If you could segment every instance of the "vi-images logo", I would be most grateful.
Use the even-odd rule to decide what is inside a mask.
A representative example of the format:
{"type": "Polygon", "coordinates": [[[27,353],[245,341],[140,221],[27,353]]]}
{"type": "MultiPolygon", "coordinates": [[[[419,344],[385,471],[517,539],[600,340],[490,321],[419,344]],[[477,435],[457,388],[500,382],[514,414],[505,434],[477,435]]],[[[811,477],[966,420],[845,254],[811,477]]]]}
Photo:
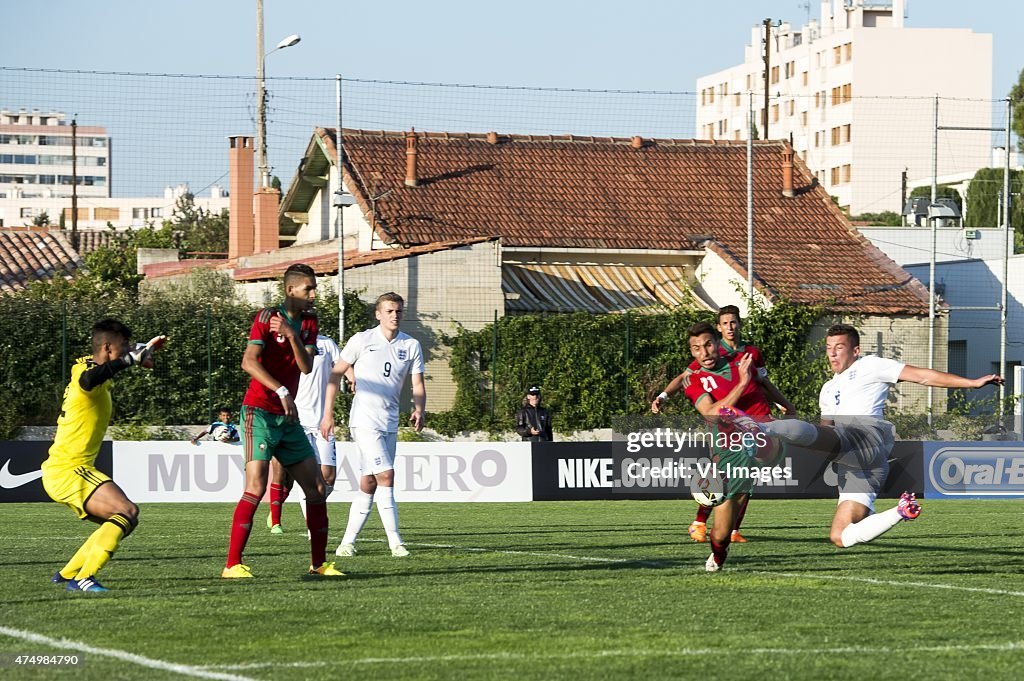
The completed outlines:
{"type": "Polygon", "coordinates": [[[0,488],[13,489],[27,484],[42,477],[43,473],[39,470],[21,474],[13,473],[9,470],[10,462],[9,458],[0,469],[0,488]]]}

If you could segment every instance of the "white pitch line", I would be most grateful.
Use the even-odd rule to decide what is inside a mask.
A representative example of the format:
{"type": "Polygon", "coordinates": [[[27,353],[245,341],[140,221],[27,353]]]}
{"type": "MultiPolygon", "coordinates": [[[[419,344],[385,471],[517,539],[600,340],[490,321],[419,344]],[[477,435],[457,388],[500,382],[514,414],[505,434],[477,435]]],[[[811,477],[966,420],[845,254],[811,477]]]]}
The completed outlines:
{"type": "Polygon", "coordinates": [[[859,582],[877,585],[907,587],[941,589],[1019,597],[1024,597],[1024,592],[980,587],[971,587],[938,583],[916,582],[892,580],[883,580],[870,578],[840,575],[825,575],[806,573],[784,573],[767,571],[745,570],[736,570],[739,572],[786,578],[801,579],[810,579],[859,582]]]}
{"type": "Polygon", "coordinates": [[[82,642],[65,639],[57,639],[28,631],[0,626],[0,634],[25,641],[49,646],[62,651],[72,650],[115,659],[146,667],[197,678],[214,679],[224,681],[255,681],[248,677],[211,671],[206,668],[167,662],[115,649],[95,647],[82,642]]]}
{"type": "MultiPolygon", "coordinates": [[[[918,582],[891,580],[882,580],[871,578],[840,575],[825,575],[806,573],[790,573],[741,569],[730,570],[726,568],[725,573],[746,574],[754,574],[794,579],[801,578],[840,581],[849,581],[889,586],[940,589],[1018,597],[1024,597],[1024,592],[981,587],[971,587],[938,583],[918,582]]],[[[409,545],[436,548],[444,548],[470,552],[490,552],[502,554],[560,558],[584,561],[624,564],[650,565],[659,566],[666,565],[665,561],[651,561],[581,556],[558,554],[457,546],[453,545],[424,543],[409,545]]]]}
{"type": "Polygon", "coordinates": [[[851,646],[820,648],[764,648],[742,649],[691,648],[669,649],[618,649],[535,654],[529,653],[508,652],[427,656],[375,657],[332,660],[328,662],[264,662],[235,665],[219,665],[206,667],[207,669],[246,670],[273,668],[303,668],[345,665],[392,664],[518,660],[548,660],[617,658],[626,657],[642,658],[653,657],[697,657],[709,655],[728,656],[755,655],[880,655],[916,653],[937,653],[987,651],[1024,651],[1024,641],[1002,643],[963,645],[878,647],[864,646],[851,646]]]}

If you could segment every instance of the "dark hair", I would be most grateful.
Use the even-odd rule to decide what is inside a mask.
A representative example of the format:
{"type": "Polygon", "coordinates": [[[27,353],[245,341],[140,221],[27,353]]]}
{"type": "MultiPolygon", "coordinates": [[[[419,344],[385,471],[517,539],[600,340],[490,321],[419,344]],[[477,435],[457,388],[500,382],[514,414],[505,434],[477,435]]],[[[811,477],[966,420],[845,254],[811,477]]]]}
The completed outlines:
{"type": "Polygon", "coordinates": [[[738,321],[740,318],[740,313],[739,308],[735,305],[727,305],[720,308],[717,313],[716,321],[720,321],[723,316],[728,315],[732,315],[736,316],[738,321]]]}
{"type": "Polygon", "coordinates": [[[404,309],[404,298],[397,293],[393,292],[387,292],[378,297],[375,304],[375,309],[378,310],[383,302],[391,302],[400,304],[404,309]]]}
{"type": "Polygon", "coordinates": [[[218,408],[217,413],[224,413],[222,412],[232,413],[232,408],[227,406],[223,406],[218,408]]]}
{"type": "Polygon", "coordinates": [[[826,337],[840,336],[843,335],[848,336],[853,347],[859,347],[860,343],[860,338],[859,333],[853,326],[845,324],[834,324],[827,331],[826,337]]]}
{"type": "Polygon", "coordinates": [[[110,342],[114,338],[120,338],[126,341],[130,341],[132,337],[132,332],[130,328],[119,320],[112,318],[104,318],[95,323],[92,328],[92,350],[94,354],[99,351],[101,345],[106,342],[110,342]]]}
{"type": "Polygon", "coordinates": [[[690,326],[688,330],[688,338],[692,338],[700,336],[704,334],[711,334],[716,339],[718,339],[718,334],[716,329],[710,324],[706,322],[699,322],[690,326]]]}
{"type": "Polygon", "coordinates": [[[316,277],[314,270],[308,265],[301,263],[297,263],[289,266],[284,273],[284,283],[287,287],[291,282],[300,277],[305,278],[312,278],[315,283],[316,277]]]}

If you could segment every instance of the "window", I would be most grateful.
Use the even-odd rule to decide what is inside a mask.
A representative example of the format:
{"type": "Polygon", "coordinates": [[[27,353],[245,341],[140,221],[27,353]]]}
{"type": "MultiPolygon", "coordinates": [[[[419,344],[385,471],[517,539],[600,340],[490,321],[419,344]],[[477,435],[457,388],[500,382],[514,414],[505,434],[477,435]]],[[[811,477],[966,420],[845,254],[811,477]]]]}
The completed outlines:
{"type": "Polygon", "coordinates": [[[851,143],[851,124],[846,124],[842,126],[842,143],[851,143]]]}
{"type": "Polygon", "coordinates": [[[746,90],[751,92],[752,88],[752,74],[747,74],[746,79],[746,90]]]}
{"type": "Polygon", "coordinates": [[[779,82],[779,67],[774,65],[771,69],[771,84],[775,84],[779,82]]]}
{"type": "Polygon", "coordinates": [[[831,181],[831,185],[838,185],[840,182],[840,167],[832,167],[830,173],[831,181]]]}
{"type": "Polygon", "coordinates": [[[808,73],[809,72],[805,71],[802,74],[802,84],[803,86],[807,86],[809,81],[808,80],[808,73]]]}
{"type": "Polygon", "coordinates": [[[132,219],[144,219],[148,218],[148,213],[147,209],[143,208],[132,208],[132,219]]]}
{"type": "Polygon", "coordinates": [[[834,87],[831,91],[831,103],[833,107],[841,103],[841,99],[842,93],[840,87],[834,87]]]}
{"type": "Polygon", "coordinates": [[[841,167],[841,180],[843,183],[847,183],[851,182],[851,177],[852,173],[851,169],[851,165],[846,164],[841,167]]]}
{"type": "Polygon", "coordinates": [[[20,210],[20,218],[28,218],[30,219],[35,217],[35,209],[31,208],[22,207],[20,210]]]}
{"type": "Polygon", "coordinates": [[[708,102],[709,104],[714,103],[714,88],[708,88],[707,90],[708,98],[708,102]]]}
{"type": "Polygon", "coordinates": [[[801,125],[803,126],[807,126],[808,124],[808,114],[806,111],[801,113],[801,125]]]}
{"type": "Polygon", "coordinates": [[[786,104],[786,108],[787,116],[793,116],[795,113],[795,100],[789,100],[786,104]]]}
{"type": "Polygon", "coordinates": [[[831,145],[835,146],[840,144],[841,134],[841,129],[838,127],[833,127],[831,130],[831,145]]]}
{"type": "Polygon", "coordinates": [[[739,142],[742,138],[741,137],[741,130],[738,129],[734,131],[734,140],[739,142]]]}
{"type": "Polygon", "coordinates": [[[852,58],[852,43],[847,43],[844,45],[845,59],[848,63],[852,58]]]}
{"type": "Polygon", "coordinates": [[[820,92],[816,92],[815,95],[814,104],[815,108],[820,108],[821,104],[822,97],[820,92]]]}
{"type": "Polygon", "coordinates": [[[820,147],[821,143],[821,133],[817,131],[815,133],[815,137],[814,146],[816,147],[820,147]]]}
{"type": "Polygon", "coordinates": [[[833,64],[837,65],[842,63],[842,53],[841,46],[835,46],[833,49],[833,64]]]}
{"type": "Polygon", "coordinates": [[[116,221],[120,219],[120,211],[116,208],[97,207],[93,209],[94,220],[99,221],[116,221]]]}
{"type": "Polygon", "coordinates": [[[155,207],[150,209],[150,215],[155,218],[163,216],[163,209],[160,207],[155,207]]]}
{"type": "MultiPolygon", "coordinates": [[[[88,219],[88,209],[84,208],[78,208],[77,210],[78,220],[83,221],[88,219]]],[[[70,207],[62,209],[62,214],[65,221],[69,221],[72,220],[72,209],[70,207]]]]}
{"type": "Polygon", "coordinates": [[[842,102],[847,103],[851,101],[852,97],[852,84],[845,84],[841,87],[842,97],[842,102]]]}
{"type": "Polygon", "coordinates": [[[818,52],[817,54],[816,52],[816,66],[817,68],[821,68],[822,64],[822,58],[823,53],[822,52],[818,52]]]}

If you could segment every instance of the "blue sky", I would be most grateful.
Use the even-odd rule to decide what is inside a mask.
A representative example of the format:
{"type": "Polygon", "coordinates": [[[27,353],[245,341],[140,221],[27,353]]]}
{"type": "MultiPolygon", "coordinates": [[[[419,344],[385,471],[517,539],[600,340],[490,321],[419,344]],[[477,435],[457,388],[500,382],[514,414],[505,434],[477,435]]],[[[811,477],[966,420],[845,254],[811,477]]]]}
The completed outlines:
{"type": "MultiPolygon", "coordinates": [[[[274,55],[268,62],[268,73],[277,76],[328,76],[337,73],[353,78],[528,86],[693,91],[696,77],[740,62],[752,26],[766,17],[802,24],[809,14],[803,3],[793,0],[638,0],[627,2],[605,0],[519,0],[505,3],[459,0],[346,2],[341,0],[264,0],[267,49],[289,33],[300,33],[302,44],[274,55]]],[[[255,71],[255,0],[177,0],[173,3],[114,0],[86,3],[77,0],[5,3],[0,30],[0,62],[7,66],[141,72],[240,75],[255,71]]],[[[994,34],[994,97],[1004,96],[1024,64],[1024,42],[1018,36],[1024,21],[1024,3],[1017,0],[908,0],[908,25],[920,27],[964,27],[994,34]]],[[[817,17],[819,1],[810,0],[810,14],[817,17]]]]}
{"type": "MultiPolygon", "coordinates": [[[[346,2],[341,0],[264,0],[267,51],[288,34],[301,34],[301,43],[268,58],[268,147],[274,172],[287,184],[315,126],[335,124],[333,74],[350,79],[549,88],[694,92],[697,77],[740,63],[753,26],[768,17],[798,26],[819,15],[819,0],[810,0],[810,10],[797,0],[588,0],[520,0],[508,3],[464,0],[346,2]],[[326,78],[318,82],[274,80],[284,78],[326,78]]],[[[57,110],[78,115],[82,125],[103,125],[114,140],[113,195],[158,195],[165,186],[187,181],[197,193],[225,180],[225,136],[251,133],[254,125],[255,0],[177,0],[173,3],[130,0],[20,2],[5,2],[0,30],[0,64],[5,67],[155,74],[243,76],[235,79],[179,79],[0,71],[0,107],[57,110]]],[[[408,129],[632,136],[687,137],[694,135],[695,99],[690,96],[529,92],[455,88],[426,88],[351,82],[345,88],[345,126],[372,129],[408,129]]],[[[908,27],[961,27],[994,35],[993,97],[1004,97],[1024,65],[1024,42],[1016,36],[1024,22],[1023,0],[908,0],[908,27]]]]}

